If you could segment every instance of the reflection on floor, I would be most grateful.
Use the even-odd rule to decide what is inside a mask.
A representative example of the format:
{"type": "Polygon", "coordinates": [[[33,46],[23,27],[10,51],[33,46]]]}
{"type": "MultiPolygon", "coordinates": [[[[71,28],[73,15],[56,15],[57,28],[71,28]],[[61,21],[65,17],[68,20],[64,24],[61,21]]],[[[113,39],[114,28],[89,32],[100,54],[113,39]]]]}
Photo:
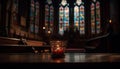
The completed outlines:
{"type": "Polygon", "coordinates": [[[13,62],[18,63],[76,63],[91,62],[120,62],[120,54],[114,53],[65,53],[65,57],[64,58],[54,59],[51,58],[51,53],[42,53],[38,54],[30,53],[20,53],[22,54],[18,53],[20,54],[16,53],[10,53],[8,54],[0,54],[0,63],[12,63],[10,62],[15,63],[13,62]]]}

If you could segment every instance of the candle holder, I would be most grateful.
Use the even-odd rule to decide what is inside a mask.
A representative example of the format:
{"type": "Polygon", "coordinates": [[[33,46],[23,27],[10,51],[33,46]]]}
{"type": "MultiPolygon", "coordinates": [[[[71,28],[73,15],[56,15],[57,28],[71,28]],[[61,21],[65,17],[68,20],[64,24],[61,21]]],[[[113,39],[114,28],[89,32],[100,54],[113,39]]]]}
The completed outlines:
{"type": "Polygon", "coordinates": [[[65,41],[53,40],[55,41],[50,41],[51,49],[51,54],[52,58],[64,58],[65,56],[64,52],[65,54],[65,48],[66,42],[65,41]]]}

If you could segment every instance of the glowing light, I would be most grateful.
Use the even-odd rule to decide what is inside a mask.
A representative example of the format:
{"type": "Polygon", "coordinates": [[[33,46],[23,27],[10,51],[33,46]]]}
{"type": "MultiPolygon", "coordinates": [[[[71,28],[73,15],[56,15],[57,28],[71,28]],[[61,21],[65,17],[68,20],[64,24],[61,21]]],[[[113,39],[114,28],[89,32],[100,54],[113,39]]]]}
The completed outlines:
{"type": "Polygon", "coordinates": [[[109,20],[109,23],[113,22],[111,21],[113,20],[109,20]]]}
{"type": "Polygon", "coordinates": [[[42,28],[45,29],[45,27],[42,28]]]}
{"type": "Polygon", "coordinates": [[[48,34],[52,33],[50,32],[52,31],[48,31],[48,34]]]}
{"type": "Polygon", "coordinates": [[[77,0],[76,2],[79,6],[82,2],[81,0],[77,0]]]}
{"type": "Polygon", "coordinates": [[[62,0],[61,4],[64,6],[68,3],[67,2],[66,0],[62,0]]]}

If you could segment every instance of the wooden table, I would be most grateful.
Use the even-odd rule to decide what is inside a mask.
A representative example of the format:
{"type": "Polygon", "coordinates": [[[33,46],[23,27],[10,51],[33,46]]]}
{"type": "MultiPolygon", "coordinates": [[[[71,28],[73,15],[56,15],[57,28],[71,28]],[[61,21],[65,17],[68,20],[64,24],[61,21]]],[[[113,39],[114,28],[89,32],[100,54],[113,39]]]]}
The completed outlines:
{"type": "Polygon", "coordinates": [[[65,53],[65,58],[57,58],[55,59],[51,58],[51,53],[41,53],[37,54],[33,53],[6,53],[8,54],[3,53],[3,55],[1,52],[0,57],[0,63],[7,63],[5,62],[10,63],[8,62],[12,63],[10,62],[21,63],[76,63],[91,62],[120,62],[120,54],[116,53],[65,53]]]}
{"type": "Polygon", "coordinates": [[[101,67],[105,66],[112,67],[110,66],[114,67],[113,66],[115,67],[120,65],[120,64],[118,64],[120,61],[120,54],[118,53],[65,53],[65,57],[63,58],[57,58],[55,59],[51,58],[51,53],[41,53],[37,54],[31,53],[5,53],[7,54],[3,53],[3,55],[1,52],[0,57],[0,63],[1,67],[3,65],[8,65],[5,67],[9,67],[13,66],[12,67],[16,66],[20,67],[25,66],[28,68],[29,66],[29,68],[34,67],[40,67],[38,68],[45,67],[43,68],[48,67],[46,68],[51,67],[58,66],[59,68],[59,65],[62,69],[63,67],[68,68],[77,67],[84,68],[89,67],[87,68],[91,67],[95,68],[99,66],[101,67]]]}

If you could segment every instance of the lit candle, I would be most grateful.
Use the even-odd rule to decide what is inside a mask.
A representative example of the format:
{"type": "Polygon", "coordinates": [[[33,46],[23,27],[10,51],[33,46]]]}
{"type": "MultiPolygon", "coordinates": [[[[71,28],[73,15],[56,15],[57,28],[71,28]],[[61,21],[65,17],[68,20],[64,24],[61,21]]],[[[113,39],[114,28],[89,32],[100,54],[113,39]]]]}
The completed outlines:
{"type": "Polygon", "coordinates": [[[113,22],[111,21],[113,20],[109,20],[109,23],[113,22]]]}
{"type": "Polygon", "coordinates": [[[58,55],[63,53],[63,48],[58,45],[56,45],[56,47],[53,53],[55,54],[59,54],[58,55]]]}
{"type": "Polygon", "coordinates": [[[60,42],[62,41],[56,41],[54,42],[53,40],[54,44],[51,43],[52,46],[51,47],[52,57],[64,57],[64,48],[62,43],[60,42]]]}

